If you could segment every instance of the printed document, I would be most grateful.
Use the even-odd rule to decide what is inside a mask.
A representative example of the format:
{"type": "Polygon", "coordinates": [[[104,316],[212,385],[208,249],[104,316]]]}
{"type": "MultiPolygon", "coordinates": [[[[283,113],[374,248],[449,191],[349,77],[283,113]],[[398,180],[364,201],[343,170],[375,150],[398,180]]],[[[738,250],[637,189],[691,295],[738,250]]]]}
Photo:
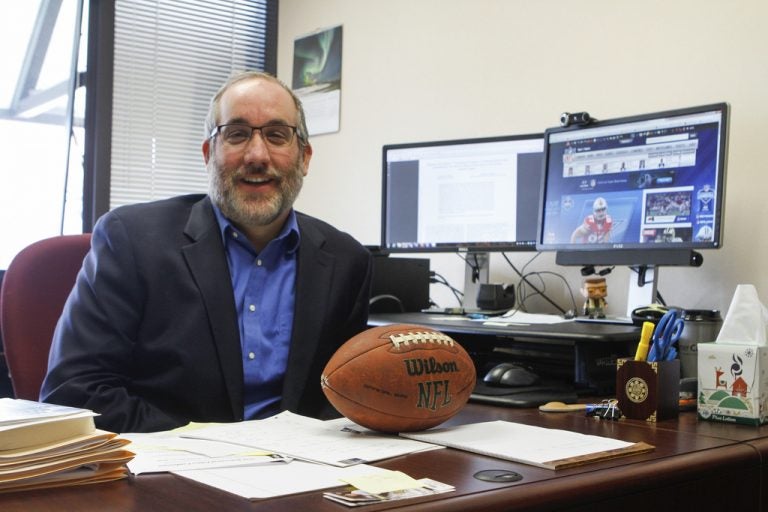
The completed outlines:
{"type": "Polygon", "coordinates": [[[295,460],[287,464],[268,465],[210,469],[173,472],[181,476],[225,491],[249,499],[267,498],[341,486],[345,485],[345,480],[361,475],[388,471],[388,470],[363,464],[344,468],[295,460]]]}
{"type": "Polygon", "coordinates": [[[337,422],[328,422],[298,415],[285,411],[275,416],[264,419],[217,425],[182,433],[182,437],[220,441],[259,449],[289,457],[342,467],[371,462],[416,452],[440,448],[434,445],[393,435],[370,432],[361,432],[339,426],[337,422]]]}
{"type": "Polygon", "coordinates": [[[421,432],[401,433],[403,437],[441,445],[494,457],[551,469],[558,469],[621,456],[647,452],[653,450],[653,446],[643,443],[632,443],[609,438],[562,430],[545,428],[498,420],[429,430],[421,432]]]}
{"type": "Polygon", "coordinates": [[[289,458],[235,444],[197,439],[181,438],[178,431],[151,433],[131,433],[121,435],[131,441],[131,450],[136,454],[133,460],[128,463],[128,469],[134,474],[177,471],[201,469],[283,463],[291,462],[289,458]]]}

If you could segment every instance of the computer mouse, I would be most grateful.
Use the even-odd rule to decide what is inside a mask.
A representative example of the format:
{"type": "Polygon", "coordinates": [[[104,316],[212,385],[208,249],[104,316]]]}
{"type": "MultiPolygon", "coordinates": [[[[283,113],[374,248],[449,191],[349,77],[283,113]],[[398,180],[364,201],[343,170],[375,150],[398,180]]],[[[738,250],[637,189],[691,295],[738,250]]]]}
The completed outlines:
{"type": "Polygon", "coordinates": [[[483,378],[484,382],[489,384],[498,385],[504,373],[508,370],[515,366],[513,363],[508,363],[504,362],[497,365],[490,369],[483,378]]]}
{"type": "Polygon", "coordinates": [[[539,378],[532,370],[516,363],[505,362],[497,365],[487,372],[483,379],[485,383],[492,385],[505,386],[513,387],[514,386],[528,386],[536,383],[539,378]]]}
{"type": "Polygon", "coordinates": [[[528,368],[521,366],[515,366],[515,367],[508,369],[501,377],[499,384],[503,386],[517,387],[524,386],[530,386],[536,384],[539,379],[538,375],[528,368]]]}

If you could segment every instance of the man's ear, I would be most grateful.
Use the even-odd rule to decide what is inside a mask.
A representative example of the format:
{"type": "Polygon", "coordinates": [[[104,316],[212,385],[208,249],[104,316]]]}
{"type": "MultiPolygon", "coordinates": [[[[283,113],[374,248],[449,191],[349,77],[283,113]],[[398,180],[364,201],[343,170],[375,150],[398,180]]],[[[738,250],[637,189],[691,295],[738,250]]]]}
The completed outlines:
{"type": "Polygon", "coordinates": [[[202,144],[202,151],[204,159],[205,164],[207,165],[210,157],[210,140],[212,139],[205,139],[202,144]]]}
{"type": "Polygon", "coordinates": [[[302,171],[304,176],[307,176],[308,172],[309,164],[313,151],[312,146],[307,142],[303,148],[303,155],[302,164],[303,168],[302,171]]]}

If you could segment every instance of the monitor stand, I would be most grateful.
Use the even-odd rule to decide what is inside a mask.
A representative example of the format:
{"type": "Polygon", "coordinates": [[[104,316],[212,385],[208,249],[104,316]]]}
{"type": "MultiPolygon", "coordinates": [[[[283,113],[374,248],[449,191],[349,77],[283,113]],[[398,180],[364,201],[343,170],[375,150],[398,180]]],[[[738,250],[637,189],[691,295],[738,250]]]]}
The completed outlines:
{"type": "Polygon", "coordinates": [[[647,306],[657,302],[658,271],[659,267],[652,265],[642,265],[634,269],[638,272],[630,271],[629,279],[627,305],[627,317],[631,318],[633,309],[643,306],[647,306]]]}
{"type": "Polygon", "coordinates": [[[462,306],[465,311],[470,311],[479,309],[477,305],[477,299],[481,284],[489,284],[489,268],[490,254],[486,252],[467,252],[465,258],[465,270],[464,293],[462,302],[462,306]]]}

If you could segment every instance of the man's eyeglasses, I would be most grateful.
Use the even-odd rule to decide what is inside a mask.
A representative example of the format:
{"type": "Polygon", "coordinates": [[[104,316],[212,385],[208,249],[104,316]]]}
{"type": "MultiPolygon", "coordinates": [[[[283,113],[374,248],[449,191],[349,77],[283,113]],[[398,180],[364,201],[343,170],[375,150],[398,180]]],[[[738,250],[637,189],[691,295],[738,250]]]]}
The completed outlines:
{"type": "Polygon", "coordinates": [[[280,148],[290,145],[297,131],[297,127],[293,126],[277,124],[273,125],[267,125],[258,127],[234,123],[236,124],[226,124],[215,127],[210,134],[211,139],[218,134],[224,142],[231,146],[239,146],[251,140],[254,132],[258,131],[266,144],[271,147],[280,148]]]}

